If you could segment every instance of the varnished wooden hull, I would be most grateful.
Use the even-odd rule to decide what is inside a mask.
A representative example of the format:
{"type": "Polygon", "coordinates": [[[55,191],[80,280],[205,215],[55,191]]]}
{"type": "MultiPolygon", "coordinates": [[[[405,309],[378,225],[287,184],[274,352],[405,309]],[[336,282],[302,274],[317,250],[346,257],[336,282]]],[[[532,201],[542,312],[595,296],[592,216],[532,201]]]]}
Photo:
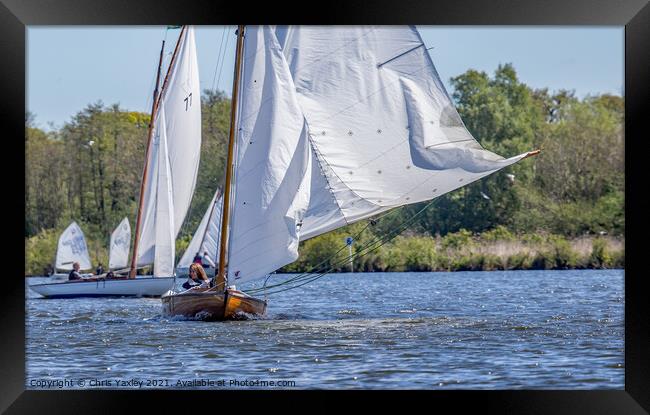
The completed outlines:
{"type": "Polygon", "coordinates": [[[163,308],[163,315],[168,316],[180,316],[202,320],[213,321],[244,319],[249,315],[258,316],[264,316],[266,309],[266,302],[256,298],[248,296],[242,292],[229,290],[226,296],[223,292],[211,291],[190,291],[178,294],[165,295],[161,297],[163,308]]]}

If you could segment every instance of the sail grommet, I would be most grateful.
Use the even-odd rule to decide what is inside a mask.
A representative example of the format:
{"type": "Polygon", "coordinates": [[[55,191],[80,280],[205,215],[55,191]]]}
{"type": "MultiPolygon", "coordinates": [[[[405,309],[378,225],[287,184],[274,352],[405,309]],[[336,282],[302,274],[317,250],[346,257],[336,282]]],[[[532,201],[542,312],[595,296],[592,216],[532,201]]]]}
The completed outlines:
{"type": "Polygon", "coordinates": [[[353,134],[353,133],[350,129],[348,132],[349,137],[350,136],[354,135],[353,134]]]}
{"type": "Polygon", "coordinates": [[[377,173],[380,174],[383,172],[380,170],[378,170],[377,173]]]}
{"type": "Polygon", "coordinates": [[[408,165],[407,164],[406,169],[410,169],[411,167],[412,166],[408,165]]]}
{"type": "Polygon", "coordinates": [[[322,131],[321,135],[325,136],[326,134],[326,132],[324,131],[322,131]]]}
{"type": "Polygon", "coordinates": [[[435,188],[433,190],[434,193],[438,191],[437,190],[439,189],[435,188]]]}
{"type": "Polygon", "coordinates": [[[382,130],[381,129],[377,129],[377,133],[380,134],[382,133],[382,130]]]}

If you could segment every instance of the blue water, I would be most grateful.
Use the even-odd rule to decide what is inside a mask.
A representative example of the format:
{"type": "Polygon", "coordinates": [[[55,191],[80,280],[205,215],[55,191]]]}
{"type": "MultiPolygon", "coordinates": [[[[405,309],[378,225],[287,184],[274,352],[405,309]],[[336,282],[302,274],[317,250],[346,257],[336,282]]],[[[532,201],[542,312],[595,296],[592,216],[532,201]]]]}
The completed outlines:
{"type": "MultiPolygon", "coordinates": [[[[27,389],[130,388],[234,388],[303,389],[308,388],[475,389],[624,389],[624,270],[579,270],[575,271],[531,271],[427,273],[363,273],[330,275],[301,288],[269,296],[268,316],[255,321],[205,322],[162,318],[160,300],[143,298],[44,299],[27,288],[26,355],[27,389]]],[[[42,282],[47,279],[29,278],[26,284],[42,282]]]]}

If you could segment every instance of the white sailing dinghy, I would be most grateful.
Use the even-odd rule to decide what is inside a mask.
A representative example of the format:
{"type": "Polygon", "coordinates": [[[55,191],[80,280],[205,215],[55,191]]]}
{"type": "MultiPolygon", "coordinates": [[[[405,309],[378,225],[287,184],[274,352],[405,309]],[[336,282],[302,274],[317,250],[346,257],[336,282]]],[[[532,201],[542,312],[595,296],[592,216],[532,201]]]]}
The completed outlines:
{"type": "MultiPolygon", "coordinates": [[[[218,252],[219,235],[220,235],[219,229],[221,224],[221,208],[223,201],[220,195],[220,191],[217,190],[188,246],[180,260],[175,271],[177,276],[188,275],[189,267],[193,261],[196,254],[203,255],[206,251],[210,256],[218,252]]],[[[215,272],[215,268],[210,267],[205,270],[208,276],[214,276],[215,272]]],[[[213,259],[219,256],[214,256],[213,259]]]]}
{"type": "Polygon", "coordinates": [[[226,287],[263,278],[279,268],[298,259],[298,242],[401,206],[429,200],[468,184],[539,152],[533,151],[506,159],[482,148],[465,127],[438,75],[424,43],[415,27],[285,27],[251,26],[239,26],[233,95],[230,137],[220,243],[220,263],[215,288],[167,294],[161,297],[164,314],[219,320],[235,318],[238,313],[264,314],[266,302],[226,287]]]}
{"type": "Polygon", "coordinates": [[[55,259],[55,273],[50,276],[50,281],[64,281],[68,279],[68,274],[73,268],[73,262],[79,262],[80,266],[80,270],[90,270],[92,267],[86,242],[83,232],[76,222],[73,221],[64,231],[59,237],[55,259]],[[56,272],[58,271],[67,271],[65,272],[56,272]]]}
{"type": "Polygon", "coordinates": [[[183,27],[170,62],[160,93],[158,89],[163,53],[162,49],[152,108],[152,114],[141,186],[134,245],[128,277],[64,282],[57,284],[41,284],[30,287],[40,294],[47,297],[147,296],[158,297],[173,287],[174,278],[175,239],[186,215],[194,190],[198,170],[201,141],[201,119],[200,90],[194,33],[193,28],[183,27]],[[153,275],[136,276],[136,268],[153,265],[153,275]]]}
{"type": "Polygon", "coordinates": [[[131,233],[131,227],[127,217],[125,217],[111,234],[109,252],[109,270],[114,272],[127,271],[129,251],[130,251],[131,233]]]}

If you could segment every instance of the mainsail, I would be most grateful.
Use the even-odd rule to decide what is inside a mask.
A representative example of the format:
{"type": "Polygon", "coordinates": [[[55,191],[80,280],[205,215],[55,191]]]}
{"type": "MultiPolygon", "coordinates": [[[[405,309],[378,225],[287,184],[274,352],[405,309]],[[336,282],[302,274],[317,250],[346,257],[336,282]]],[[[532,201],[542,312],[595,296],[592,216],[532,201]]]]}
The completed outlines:
{"type": "Polygon", "coordinates": [[[415,27],[288,27],[248,26],[246,30],[238,128],[235,190],[228,256],[228,280],[232,283],[257,279],[298,258],[298,242],[396,207],[432,199],[493,173],[526,157],[527,153],[507,159],[482,148],[466,129],[444,87],[415,27]]]}
{"type": "Polygon", "coordinates": [[[173,274],[173,265],[175,248],[174,244],[189,207],[195,186],[199,163],[201,140],[201,108],[198,66],[193,27],[188,27],[181,35],[177,57],[172,63],[160,97],[154,119],[153,136],[148,153],[149,175],[144,192],[142,222],[139,238],[137,261],[138,266],[154,264],[154,276],[169,276],[173,274]]]}
{"type": "Polygon", "coordinates": [[[193,261],[194,256],[198,253],[202,254],[206,251],[213,258],[218,258],[218,248],[220,233],[221,215],[223,199],[218,190],[214,195],[191,241],[178,264],[178,268],[188,268],[193,261]]]}
{"type": "Polygon", "coordinates": [[[319,197],[313,197],[303,225],[301,239],[306,239],[399,206],[429,200],[468,184],[522,159],[526,154],[506,159],[482,148],[466,129],[444,87],[416,27],[336,27],[294,26],[278,29],[277,33],[295,84],[295,91],[310,128],[310,141],[320,174],[312,176],[312,193],[318,191],[319,197]]]}
{"type": "Polygon", "coordinates": [[[76,222],[72,222],[59,237],[56,256],[55,265],[56,269],[63,270],[73,270],[73,262],[79,262],[81,270],[86,270],[92,267],[87,246],[84,235],[82,231],[76,222]]]}
{"type": "Polygon", "coordinates": [[[113,270],[127,267],[131,236],[131,230],[128,218],[125,217],[111,235],[109,253],[109,269],[113,270]]]}

